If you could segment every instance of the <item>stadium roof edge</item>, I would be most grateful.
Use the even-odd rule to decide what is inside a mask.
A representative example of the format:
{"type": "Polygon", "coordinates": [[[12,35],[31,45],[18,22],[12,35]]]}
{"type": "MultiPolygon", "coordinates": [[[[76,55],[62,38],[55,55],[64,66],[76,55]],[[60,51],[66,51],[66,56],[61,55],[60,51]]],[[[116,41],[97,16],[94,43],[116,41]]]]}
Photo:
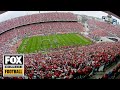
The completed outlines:
{"type": "Polygon", "coordinates": [[[114,16],[119,19],[120,19],[120,13],[119,12],[111,11],[104,11],[104,12],[114,16]]]}
{"type": "MultiPolygon", "coordinates": [[[[112,15],[120,19],[120,13],[117,11],[102,11],[104,12],[112,15]]],[[[8,11],[0,11],[0,14],[2,14],[8,11]]]]}

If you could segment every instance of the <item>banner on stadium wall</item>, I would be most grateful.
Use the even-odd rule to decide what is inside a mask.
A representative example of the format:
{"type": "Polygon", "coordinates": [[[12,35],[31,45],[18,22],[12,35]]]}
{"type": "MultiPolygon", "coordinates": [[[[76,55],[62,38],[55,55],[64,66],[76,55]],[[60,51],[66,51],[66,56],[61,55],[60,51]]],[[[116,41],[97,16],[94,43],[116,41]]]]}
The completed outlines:
{"type": "Polygon", "coordinates": [[[13,54],[15,55],[11,54],[7,54],[3,55],[3,77],[19,77],[24,76],[24,55],[20,54],[13,54]]]}

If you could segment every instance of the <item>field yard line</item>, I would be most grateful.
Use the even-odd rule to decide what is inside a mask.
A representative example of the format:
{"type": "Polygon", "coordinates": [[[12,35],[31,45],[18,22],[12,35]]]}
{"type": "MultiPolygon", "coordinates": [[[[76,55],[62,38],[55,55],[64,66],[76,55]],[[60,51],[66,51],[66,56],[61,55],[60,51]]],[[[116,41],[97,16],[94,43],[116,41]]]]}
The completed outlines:
{"type": "Polygon", "coordinates": [[[63,41],[61,42],[62,45],[66,45],[63,43],[64,41],[61,39],[60,39],[59,35],[56,35],[59,40],[59,41],[63,41]]]}
{"type": "Polygon", "coordinates": [[[46,41],[44,43],[44,39],[45,41],[47,39],[46,35],[42,37],[42,47],[41,45],[42,49],[47,49],[46,44],[47,46],[46,41]]]}
{"type": "Polygon", "coordinates": [[[32,44],[31,46],[33,38],[30,38],[29,41],[28,48],[27,46],[27,51],[30,52],[31,50],[30,51],[32,44]]]}
{"type": "Polygon", "coordinates": [[[78,44],[82,44],[80,40],[75,36],[77,34],[71,35],[70,33],[70,37],[71,36],[78,42],[80,43],[78,44]]]}
{"type": "Polygon", "coordinates": [[[78,36],[80,39],[79,40],[83,46],[84,45],[86,44],[84,43],[89,44],[91,43],[87,41],[88,42],[85,41],[86,39],[87,38],[83,39],[85,38],[81,36],[81,38],[79,34],[79,37],[78,34],[74,34],[77,36],[75,38],[77,39],[78,36]]]}
{"type": "Polygon", "coordinates": [[[53,42],[54,35],[52,35],[49,37],[50,39],[51,44],[52,42],[52,47],[51,45],[50,49],[51,47],[54,48],[56,46],[53,46],[54,45],[53,42]],[[50,37],[51,37],[52,38],[50,38],[50,37]]]}
{"type": "Polygon", "coordinates": [[[41,49],[44,50],[45,46],[43,45],[47,43],[44,43],[44,40],[46,40],[46,36],[42,36],[41,43],[41,49]]]}
{"type": "Polygon", "coordinates": [[[33,44],[32,42],[33,48],[34,53],[35,52],[35,48],[37,47],[35,47],[37,39],[36,41],[36,36],[33,40],[33,44]]]}
{"type": "MultiPolygon", "coordinates": [[[[46,46],[45,44],[46,48],[47,50],[49,48],[48,44],[49,46],[49,42],[46,42],[46,46]]],[[[49,37],[50,36],[46,35],[46,39],[49,40],[48,36],[49,37]]]]}
{"type": "Polygon", "coordinates": [[[25,38],[24,37],[25,43],[24,41],[22,48],[23,46],[23,51],[26,51],[27,46],[29,39],[25,38]],[[26,45],[24,44],[27,43],[26,45]]]}
{"type": "Polygon", "coordinates": [[[38,42],[37,38],[39,37],[35,37],[34,41],[35,39],[34,48],[34,52],[38,51],[37,50],[37,40],[38,42]]]}
{"type": "Polygon", "coordinates": [[[24,46],[25,48],[26,39],[22,40],[24,41],[22,45],[22,51],[26,50],[25,49],[24,46]]]}
{"type": "Polygon", "coordinates": [[[49,44],[48,49],[52,48],[51,47],[51,38],[49,38],[53,36],[49,35],[48,34],[47,38],[50,42],[49,41],[48,46],[49,44]]]}
{"type": "Polygon", "coordinates": [[[18,53],[22,52],[21,51],[22,46],[24,39],[17,50],[18,53]]]}
{"type": "Polygon", "coordinates": [[[29,50],[31,53],[34,49],[35,37],[33,37],[31,42],[31,46],[30,46],[29,50]]]}
{"type": "MultiPolygon", "coordinates": [[[[26,41],[25,37],[22,41],[22,42],[19,48],[19,53],[21,53],[25,51],[26,50],[24,42],[26,41]]],[[[27,43],[28,43],[28,42],[27,41],[27,43]]]]}
{"type": "Polygon", "coordinates": [[[58,39],[56,35],[52,35],[52,43],[53,41],[52,46],[54,48],[56,48],[56,45],[54,43],[54,39],[57,39],[59,46],[61,45],[60,41],[58,39]],[[59,43],[60,43],[60,44],[59,44],[59,43]]]}
{"type": "Polygon", "coordinates": [[[64,37],[62,37],[65,43],[65,45],[69,45],[68,44],[66,40],[66,35],[66,34],[62,36],[64,37]]]}
{"type": "MultiPolygon", "coordinates": [[[[23,42],[24,40],[23,44],[21,45],[22,49],[21,48],[20,52],[22,52],[26,51],[26,47],[27,48],[25,44],[24,45],[24,41],[25,43],[27,39],[25,37],[24,39],[23,42]],[[21,51],[21,50],[22,50],[23,51],[21,51]]],[[[29,41],[29,40],[28,39],[28,41],[29,41]]],[[[28,42],[27,43],[28,45],[28,42]]]]}
{"type": "Polygon", "coordinates": [[[84,37],[78,34],[75,34],[78,36],[83,40],[86,42],[88,42],[88,40],[84,38],[82,38],[84,37]]]}
{"type": "Polygon", "coordinates": [[[51,38],[50,40],[51,35],[46,35],[48,36],[44,37],[47,41],[48,39],[48,42],[45,41],[45,43],[46,49],[50,49],[51,41],[50,42],[51,38]]]}
{"type": "Polygon", "coordinates": [[[65,43],[63,44],[67,45],[68,45],[68,44],[65,38],[65,35],[61,36],[63,40],[65,43]]]}
{"type": "Polygon", "coordinates": [[[75,43],[72,38],[73,37],[68,36],[70,35],[68,34],[65,36],[68,38],[70,45],[73,45],[75,43]]]}
{"type": "Polygon", "coordinates": [[[38,46],[40,51],[41,49],[42,51],[41,47],[42,41],[41,43],[42,37],[43,36],[40,36],[39,41],[39,46],[38,46]]]}
{"type": "Polygon", "coordinates": [[[39,40],[40,36],[38,37],[37,38],[37,42],[36,40],[37,45],[36,48],[38,53],[39,49],[39,40]]]}
{"type": "Polygon", "coordinates": [[[74,37],[70,34],[68,34],[67,37],[71,40],[73,44],[77,44],[78,43],[73,40],[76,40],[72,38],[74,37]]]}
{"type": "Polygon", "coordinates": [[[81,38],[81,39],[84,43],[83,44],[85,44],[85,43],[88,44],[91,42],[87,41],[87,39],[80,35],[79,34],[79,37],[77,33],[76,36],[81,38]]]}
{"type": "Polygon", "coordinates": [[[59,40],[59,46],[63,46],[64,44],[62,40],[57,36],[59,35],[54,35],[58,38],[56,39],[59,40]]]}
{"type": "Polygon", "coordinates": [[[84,38],[84,41],[89,44],[93,43],[92,42],[91,40],[85,37],[85,39],[84,36],[77,35],[80,36],[83,40],[84,38]]]}
{"type": "Polygon", "coordinates": [[[66,34],[66,37],[65,37],[67,41],[65,42],[68,42],[69,45],[73,45],[72,44],[73,42],[74,43],[72,39],[71,41],[71,39],[68,35],[70,34],[66,34]],[[72,43],[70,42],[72,41],[72,43]]]}

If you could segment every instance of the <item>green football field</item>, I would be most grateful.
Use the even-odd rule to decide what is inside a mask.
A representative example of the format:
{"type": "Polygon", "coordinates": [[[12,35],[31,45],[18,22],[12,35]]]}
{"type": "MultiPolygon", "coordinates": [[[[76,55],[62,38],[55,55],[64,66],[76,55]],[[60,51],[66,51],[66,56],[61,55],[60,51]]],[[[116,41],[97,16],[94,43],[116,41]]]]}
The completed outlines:
{"type": "Polygon", "coordinates": [[[17,51],[19,52],[17,53],[34,53],[40,51],[47,50],[53,48],[58,48],[62,46],[66,46],[81,45],[88,45],[92,43],[92,41],[83,37],[83,36],[73,33],[68,33],[70,34],[57,34],[46,36],[36,36],[24,38],[22,42],[17,51]]]}

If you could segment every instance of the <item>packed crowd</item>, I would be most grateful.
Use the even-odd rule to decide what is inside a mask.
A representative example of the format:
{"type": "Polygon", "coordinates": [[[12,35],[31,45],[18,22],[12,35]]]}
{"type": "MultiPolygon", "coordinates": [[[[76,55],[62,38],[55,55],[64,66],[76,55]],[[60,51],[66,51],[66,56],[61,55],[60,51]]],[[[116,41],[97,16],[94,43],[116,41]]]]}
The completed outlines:
{"type": "MultiPolygon", "coordinates": [[[[44,55],[42,56],[38,55],[40,54],[33,56],[28,55],[31,57],[28,59],[29,58],[24,59],[27,61],[26,64],[27,65],[35,66],[35,67],[31,69],[35,70],[36,74],[37,72],[39,77],[40,76],[42,78],[56,78],[61,79],[80,78],[78,79],[87,78],[84,76],[88,76],[92,74],[100,68],[100,66],[104,64],[105,66],[109,64],[110,63],[115,61],[115,56],[119,54],[120,54],[120,43],[100,43],[102,44],[97,44],[89,46],[83,47],[79,47],[75,48],[75,47],[67,49],[67,46],[65,50],[61,51],[55,52],[48,54],[48,56],[44,55]],[[38,68],[39,66],[43,67],[39,69],[38,68]],[[33,60],[37,61],[35,62],[33,60]]],[[[28,73],[27,76],[32,78],[34,79],[34,71],[33,74],[33,78],[31,74],[32,73],[28,73]]]]}
{"type": "MultiPolygon", "coordinates": [[[[94,72],[97,72],[102,65],[107,66],[108,64],[116,61],[116,60],[115,56],[120,55],[120,43],[119,41],[117,42],[111,42],[97,43],[92,45],[86,46],[74,46],[72,47],[68,46],[62,47],[56,50],[56,49],[51,52],[47,52],[47,54],[38,53],[36,54],[25,54],[25,77],[19,77],[19,79],[24,79],[22,78],[29,79],[77,79],[81,79],[88,78],[94,74],[94,72]]],[[[59,13],[59,16],[58,13],[49,13],[49,15],[47,14],[38,14],[25,16],[18,18],[12,19],[14,23],[16,26],[8,23],[8,27],[7,24],[0,24],[0,30],[3,30],[2,32],[12,27],[13,29],[4,33],[3,32],[0,36],[0,65],[2,68],[2,60],[3,54],[10,53],[8,54],[12,53],[10,46],[13,44],[10,42],[16,41],[23,38],[27,36],[39,35],[52,34],[61,32],[66,33],[70,33],[75,32],[79,33],[84,31],[84,29],[81,23],[73,22],[52,22],[33,24],[24,26],[17,28],[13,28],[18,25],[20,25],[39,22],[52,21],[59,21],[63,20],[67,21],[76,20],[73,14],[59,13]],[[24,17],[30,17],[29,19],[25,19],[24,17]],[[32,22],[32,17],[34,17],[33,21],[32,22]],[[42,18],[37,18],[40,16],[42,18]],[[3,26],[7,28],[4,29],[3,26]],[[49,17],[50,18],[45,18],[45,17],[49,17]],[[22,21],[20,22],[19,18],[22,21]]],[[[104,35],[102,36],[106,36],[109,34],[106,32],[113,32],[119,36],[119,28],[115,26],[107,25],[109,27],[103,26],[107,24],[102,24],[105,22],[91,21],[92,20],[88,21],[90,28],[90,34],[88,35],[95,36],[95,35],[99,36],[104,35]]],[[[2,69],[0,67],[0,74],[2,69]]],[[[0,77],[0,78],[7,79],[7,78],[0,77]]],[[[14,79],[18,79],[16,78],[14,77],[14,79]]],[[[8,22],[10,21],[5,21],[8,22]]]]}
{"type": "Polygon", "coordinates": [[[120,27],[119,26],[110,24],[106,22],[94,20],[95,19],[91,19],[87,21],[87,22],[89,26],[89,31],[90,29],[89,36],[91,37],[96,36],[100,36],[98,37],[103,36],[115,36],[120,37],[120,33],[119,30],[120,32],[120,27]]]}
{"type": "MultiPolygon", "coordinates": [[[[88,78],[94,74],[94,72],[97,72],[99,68],[103,65],[107,66],[108,64],[116,61],[116,58],[114,58],[118,55],[120,55],[120,42],[116,42],[114,43],[110,42],[108,43],[101,43],[95,44],[88,46],[78,47],[71,47],[65,46],[67,47],[63,47],[53,52],[49,52],[46,54],[40,54],[42,53],[35,54],[31,54],[25,55],[25,79],[83,79],[88,78]]],[[[22,79],[21,76],[20,78],[22,79]]]]}
{"type": "Polygon", "coordinates": [[[43,22],[56,21],[77,21],[77,16],[72,13],[38,13],[40,14],[35,14],[23,16],[15,18],[2,22],[0,22],[0,33],[4,32],[11,29],[16,27],[25,25],[30,24],[43,22]]]}
{"type": "Polygon", "coordinates": [[[110,36],[109,33],[108,33],[103,29],[97,29],[90,31],[88,36],[91,38],[98,37],[103,37],[110,36]]]}
{"type": "Polygon", "coordinates": [[[113,70],[108,73],[104,74],[105,75],[101,78],[104,79],[116,79],[117,76],[120,75],[120,64],[118,64],[113,70]]]}
{"type": "MultiPolygon", "coordinates": [[[[11,45],[12,45],[16,44],[14,43],[21,39],[28,36],[38,35],[51,34],[60,33],[58,32],[67,33],[78,32],[78,33],[83,31],[84,30],[82,25],[81,23],[73,22],[50,22],[48,23],[34,24],[20,27],[18,28],[13,29],[4,33],[0,35],[0,57],[3,57],[2,56],[2,54],[11,53],[12,53],[11,48],[10,49],[11,45]]],[[[3,59],[1,58],[0,59],[3,59]]]]}
{"type": "Polygon", "coordinates": [[[50,33],[50,34],[54,32],[54,33],[63,32],[69,33],[73,32],[77,32],[79,33],[83,31],[84,30],[82,25],[81,23],[73,22],[52,22],[48,23],[34,24],[25,26],[13,29],[0,35],[0,42],[3,43],[8,40],[18,36],[23,37],[25,35],[33,35],[46,34],[50,33]],[[9,37],[6,37],[7,36],[9,37]]]}

